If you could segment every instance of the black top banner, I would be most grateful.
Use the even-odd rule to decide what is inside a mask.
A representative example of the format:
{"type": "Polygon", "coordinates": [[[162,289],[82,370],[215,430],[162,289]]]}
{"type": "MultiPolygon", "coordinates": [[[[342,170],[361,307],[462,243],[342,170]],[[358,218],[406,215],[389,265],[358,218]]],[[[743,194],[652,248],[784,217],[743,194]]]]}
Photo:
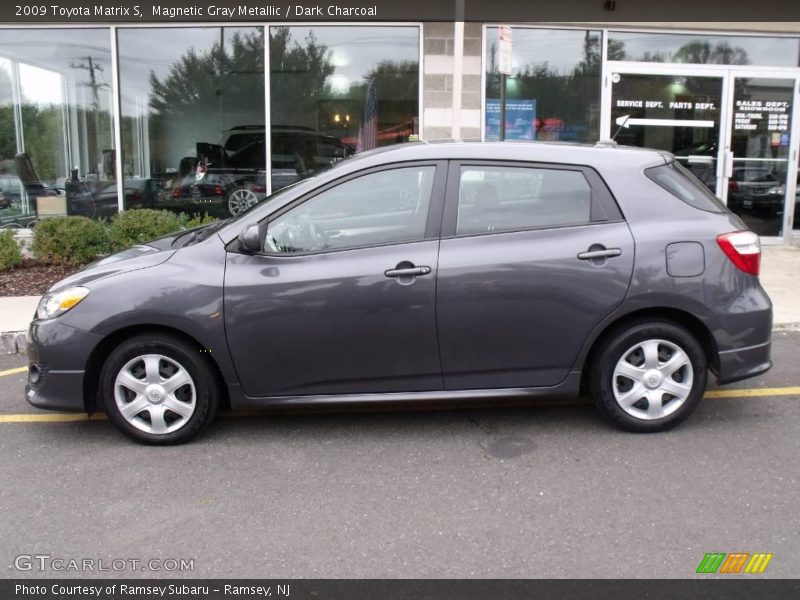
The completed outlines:
{"type": "Polygon", "coordinates": [[[113,0],[98,2],[86,0],[4,1],[0,5],[0,24],[102,24],[228,22],[232,23],[262,22],[446,21],[463,20],[467,21],[515,23],[530,22],[589,22],[608,23],[635,22],[769,22],[786,23],[789,31],[800,28],[800,16],[800,3],[796,0],[704,0],[558,0],[452,0],[437,1],[423,0],[326,0],[168,0],[161,1],[113,0]]]}

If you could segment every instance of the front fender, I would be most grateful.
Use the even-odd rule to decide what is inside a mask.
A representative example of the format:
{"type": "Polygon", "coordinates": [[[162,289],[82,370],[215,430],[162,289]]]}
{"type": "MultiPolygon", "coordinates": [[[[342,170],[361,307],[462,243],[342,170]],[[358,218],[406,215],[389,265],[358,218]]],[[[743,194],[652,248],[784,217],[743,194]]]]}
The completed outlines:
{"type": "Polygon", "coordinates": [[[171,259],[154,267],[126,272],[90,284],[90,294],[74,309],[61,317],[64,323],[74,328],[93,333],[105,338],[123,329],[130,328],[162,327],[175,329],[195,339],[205,350],[210,351],[226,382],[239,385],[226,342],[223,313],[223,294],[225,259],[225,250],[219,237],[211,236],[207,241],[177,250],[171,259]]]}

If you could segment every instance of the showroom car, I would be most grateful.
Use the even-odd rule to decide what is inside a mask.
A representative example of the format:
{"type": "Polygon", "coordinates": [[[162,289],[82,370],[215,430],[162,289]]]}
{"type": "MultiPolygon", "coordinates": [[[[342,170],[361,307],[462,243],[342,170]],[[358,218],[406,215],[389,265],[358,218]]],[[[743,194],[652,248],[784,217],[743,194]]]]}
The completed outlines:
{"type": "MultiPolygon", "coordinates": [[[[198,164],[173,187],[164,203],[184,207],[187,200],[216,216],[237,216],[266,197],[266,146],[264,126],[239,126],[226,131],[219,144],[196,143],[198,164]]],[[[341,142],[334,137],[306,127],[272,127],[271,183],[274,191],[303,178],[310,176],[353,154],[353,148],[341,142]]]]}
{"type": "Polygon", "coordinates": [[[140,443],[171,444],[189,441],[209,425],[219,408],[295,408],[317,406],[375,406],[490,403],[591,394],[603,416],[622,429],[638,432],[662,431],[680,423],[694,411],[704,394],[709,370],[721,385],[758,375],[769,369],[772,306],[759,281],[760,239],[667,152],[622,147],[608,142],[591,146],[551,143],[413,143],[358,154],[315,176],[286,187],[238,217],[168,236],[102,259],[54,285],[42,299],[30,328],[28,402],[40,408],[94,413],[103,410],[120,431],[140,443]]]}

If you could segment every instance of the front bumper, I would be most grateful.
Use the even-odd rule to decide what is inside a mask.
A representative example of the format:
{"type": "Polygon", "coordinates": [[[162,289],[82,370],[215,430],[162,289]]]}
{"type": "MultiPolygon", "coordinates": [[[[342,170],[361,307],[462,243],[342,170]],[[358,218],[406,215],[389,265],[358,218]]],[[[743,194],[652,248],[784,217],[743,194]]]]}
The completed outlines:
{"type": "Polygon", "coordinates": [[[84,382],[86,365],[93,350],[101,340],[101,336],[73,328],[54,319],[45,321],[33,321],[28,332],[29,379],[25,389],[26,400],[35,407],[50,410],[77,412],[85,412],[84,382]]]}

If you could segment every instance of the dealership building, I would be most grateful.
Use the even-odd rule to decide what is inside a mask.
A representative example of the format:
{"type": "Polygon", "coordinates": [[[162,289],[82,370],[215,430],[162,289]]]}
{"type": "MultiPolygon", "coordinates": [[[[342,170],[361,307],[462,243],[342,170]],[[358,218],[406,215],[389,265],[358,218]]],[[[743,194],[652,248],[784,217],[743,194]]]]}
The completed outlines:
{"type": "Polygon", "coordinates": [[[236,214],[274,191],[364,149],[424,139],[498,140],[504,128],[506,141],[537,140],[592,143],[613,137],[617,143],[671,151],[770,244],[799,241],[798,148],[800,141],[800,23],[511,23],[510,74],[499,73],[504,51],[498,22],[370,22],[334,23],[225,21],[157,24],[0,25],[0,225],[23,226],[47,214],[79,214],[100,219],[129,208],[149,207],[189,213],[236,214]]]}

